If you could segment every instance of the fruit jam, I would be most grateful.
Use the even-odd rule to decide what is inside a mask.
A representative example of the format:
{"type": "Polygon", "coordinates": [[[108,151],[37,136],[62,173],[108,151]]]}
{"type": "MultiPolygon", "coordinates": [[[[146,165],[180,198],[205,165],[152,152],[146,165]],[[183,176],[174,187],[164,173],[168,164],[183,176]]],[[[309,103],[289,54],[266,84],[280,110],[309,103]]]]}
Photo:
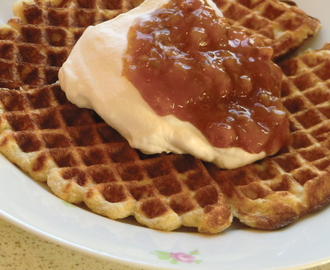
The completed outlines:
{"type": "Polygon", "coordinates": [[[220,148],[239,147],[250,153],[259,153],[264,150],[268,155],[273,154],[279,150],[288,137],[288,120],[280,99],[280,95],[282,75],[280,68],[271,61],[273,50],[269,47],[265,47],[260,39],[253,39],[249,37],[240,29],[231,27],[224,18],[219,17],[214,10],[205,2],[201,0],[174,0],[152,13],[140,17],[130,29],[128,36],[128,47],[123,60],[124,65],[123,74],[139,91],[142,96],[156,113],[162,117],[171,114],[183,121],[188,121],[200,130],[212,145],[220,148]]]}

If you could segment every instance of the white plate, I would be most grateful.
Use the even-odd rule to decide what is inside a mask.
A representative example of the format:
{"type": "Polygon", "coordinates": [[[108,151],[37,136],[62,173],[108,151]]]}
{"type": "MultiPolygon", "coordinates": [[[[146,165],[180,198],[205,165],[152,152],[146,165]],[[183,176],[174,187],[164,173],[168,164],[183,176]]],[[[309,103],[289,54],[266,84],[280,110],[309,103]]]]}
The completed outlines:
{"type": "MultiPolygon", "coordinates": [[[[121,221],[113,221],[65,203],[56,197],[43,185],[32,180],[0,155],[0,217],[20,227],[41,237],[67,247],[90,255],[135,267],[140,267],[152,269],[243,269],[247,270],[276,269],[300,269],[319,265],[330,261],[330,208],[309,216],[284,229],[274,232],[264,232],[248,229],[238,224],[234,224],[231,228],[216,236],[207,236],[185,231],[181,231],[168,233],[151,230],[135,224],[132,218],[121,221]]],[[[324,27],[314,40],[310,42],[304,47],[320,48],[326,41],[330,41],[330,0],[296,0],[299,6],[311,15],[320,19],[324,27]]],[[[6,22],[12,16],[11,7],[15,0],[1,0],[0,7],[0,22],[6,22]]]]}

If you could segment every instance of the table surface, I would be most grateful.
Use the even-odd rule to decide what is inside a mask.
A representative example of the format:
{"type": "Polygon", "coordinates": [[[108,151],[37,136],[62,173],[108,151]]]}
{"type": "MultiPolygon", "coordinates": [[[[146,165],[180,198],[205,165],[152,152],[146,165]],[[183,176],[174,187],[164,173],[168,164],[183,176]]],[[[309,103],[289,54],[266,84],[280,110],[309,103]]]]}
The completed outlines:
{"type": "MultiPolygon", "coordinates": [[[[49,269],[72,270],[84,270],[88,269],[93,270],[95,269],[100,270],[104,269],[111,270],[144,270],[140,268],[134,268],[103,260],[91,257],[44,240],[17,227],[1,219],[0,220],[0,270],[26,270],[30,269],[39,270],[49,269]]],[[[330,270],[330,264],[328,264],[309,269],[313,270],[330,270]]]]}

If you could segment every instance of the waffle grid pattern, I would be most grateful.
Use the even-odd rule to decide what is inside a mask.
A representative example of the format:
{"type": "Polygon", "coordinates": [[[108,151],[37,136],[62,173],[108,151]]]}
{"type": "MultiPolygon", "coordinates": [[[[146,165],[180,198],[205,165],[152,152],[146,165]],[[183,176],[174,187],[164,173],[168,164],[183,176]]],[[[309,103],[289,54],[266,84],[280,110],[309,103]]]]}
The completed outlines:
{"type": "MultiPolygon", "coordinates": [[[[74,203],[85,202],[88,207],[97,213],[116,219],[134,215],[140,223],[156,229],[172,230],[184,225],[198,228],[199,232],[210,233],[219,232],[231,224],[231,213],[218,187],[199,161],[190,156],[168,155],[145,159],[137,152],[125,144],[118,145],[118,149],[111,144],[108,148],[102,147],[105,160],[99,164],[94,164],[84,168],[79,167],[62,168],[58,170],[53,170],[49,176],[48,183],[54,192],[61,196],[63,190],[63,198],[74,203]],[[109,159],[109,151],[111,157],[115,156],[115,159],[109,159]]],[[[91,160],[90,155],[93,150],[100,156],[100,149],[88,149],[86,153],[78,153],[84,159],[91,160]]]]}
{"type": "Polygon", "coordinates": [[[73,46],[86,28],[90,25],[94,25],[114,17],[123,12],[122,11],[121,1],[107,0],[103,1],[99,0],[78,0],[38,1],[32,5],[22,0],[15,3],[14,8],[15,17],[9,20],[8,24],[1,26],[0,37],[0,87],[14,89],[35,87],[55,83],[58,79],[57,75],[60,67],[67,58],[73,46]]]}
{"type": "Polygon", "coordinates": [[[220,171],[212,167],[210,170],[222,189],[233,209],[234,215],[249,226],[262,229],[276,229],[289,224],[303,215],[318,210],[330,202],[330,141],[329,137],[330,131],[330,108],[329,104],[330,82],[329,66],[330,62],[330,46],[326,45],[322,50],[310,52],[298,57],[286,61],[280,64],[284,74],[282,98],[285,107],[289,114],[290,126],[292,138],[288,146],[284,148],[275,157],[269,157],[257,163],[231,171],[220,171]]]}
{"type": "Polygon", "coordinates": [[[35,89],[23,90],[6,90],[0,91],[0,97],[3,109],[0,125],[2,132],[0,136],[0,150],[11,160],[30,173],[33,178],[42,181],[46,181],[56,195],[69,202],[78,204],[84,201],[89,208],[98,213],[114,219],[121,218],[134,214],[141,223],[156,229],[173,230],[183,225],[198,227],[200,232],[209,233],[215,233],[220,231],[231,224],[231,213],[219,188],[209,175],[200,161],[188,155],[163,155],[147,156],[131,148],[126,141],[114,130],[103,122],[92,110],[80,109],[68,102],[58,84],[35,89]]]}
{"type": "Polygon", "coordinates": [[[275,0],[263,1],[265,0],[215,0],[215,2],[218,6],[231,25],[235,26],[244,27],[249,35],[253,37],[259,37],[264,41],[266,45],[271,46],[274,50],[274,59],[277,59],[292,51],[300,46],[302,41],[313,35],[319,30],[320,26],[319,20],[309,17],[295,6],[290,6],[286,3],[275,0]]]}
{"type": "MultiPolygon", "coordinates": [[[[231,200],[231,192],[245,203],[243,213],[253,213],[253,207],[260,207],[259,199],[267,198],[268,202],[259,209],[266,221],[271,221],[272,228],[283,226],[291,222],[307,210],[307,201],[316,208],[321,206],[322,194],[312,202],[304,187],[327,177],[328,155],[320,156],[328,140],[322,140],[328,130],[317,135],[323,147],[316,146],[311,138],[310,144],[300,138],[309,137],[300,128],[300,122],[291,121],[296,140],[292,148],[278,156],[239,170],[225,171],[210,169],[216,181],[211,177],[204,164],[189,155],[162,155],[147,156],[129,147],[128,143],[115,131],[107,125],[92,111],[78,108],[68,102],[56,81],[58,71],[76,41],[87,26],[109,19],[138,5],[141,1],[91,0],[35,0],[35,4],[18,1],[14,8],[16,17],[0,27],[0,88],[0,151],[10,160],[39,181],[46,181],[54,193],[62,199],[72,203],[84,203],[95,212],[115,219],[133,215],[140,223],[155,229],[172,230],[182,225],[196,227],[203,233],[217,233],[231,225],[232,212],[249,226],[263,228],[257,221],[252,222],[237,210],[231,200]],[[321,158],[309,158],[310,164],[303,167],[298,167],[309,154],[313,147],[317,148],[314,155],[321,158]],[[274,206],[281,210],[274,214],[266,212],[274,206]],[[325,173],[315,172],[314,168],[325,169],[325,173]],[[300,157],[294,157],[292,149],[300,153],[300,157]],[[256,174],[261,181],[254,181],[256,174]],[[226,193],[225,198],[220,188],[226,193]],[[227,203],[228,197],[232,208],[227,203]]],[[[300,44],[306,37],[306,30],[310,36],[318,30],[319,26],[314,19],[312,26],[306,15],[293,12],[292,16],[306,26],[296,27],[292,39],[299,36],[300,44]]],[[[234,7],[248,11],[245,20],[259,17],[258,8],[262,6],[258,1],[227,1],[221,8],[234,7]]],[[[288,109],[297,107],[291,100],[295,96],[289,92],[299,80],[292,77],[287,84],[287,96],[283,98],[288,109]]],[[[282,16],[275,9],[267,8],[263,15],[275,21],[282,16]]],[[[282,7],[277,1],[264,1],[269,5],[282,7]]],[[[311,91],[307,91],[310,100],[318,101],[311,91]]],[[[287,44],[288,40],[280,40],[279,44],[287,44]]],[[[325,117],[327,109],[319,109],[325,117]]],[[[327,93],[320,91],[325,99],[327,93]]],[[[301,110],[298,106],[297,119],[301,110]]],[[[274,45],[269,37],[269,44],[274,45]]],[[[292,43],[291,48],[297,45],[292,43]]]]}
{"type": "MultiPolygon", "coordinates": [[[[142,1],[96,0],[63,0],[43,1],[39,0],[33,5],[25,3],[24,0],[19,0],[14,7],[15,17],[10,20],[7,25],[2,25],[0,33],[0,87],[13,89],[34,87],[51,84],[57,81],[58,70],[66,59],[71,49],[86,27],[93,25],[112,18],[138,5],[142,1]]],[[[320,27],[319,21],[310,18],[304,13],[293,7],[288,8],[288,6],[275,0],[264,1],[240,0],[235,1],[223,0],[216,0],[218,5],[231,24],[245,27],[249,35],[260,36],[266,43],[274,48],[274,57],[276,58],[299,46],[307,38],[315,34],[320,27]]]]}

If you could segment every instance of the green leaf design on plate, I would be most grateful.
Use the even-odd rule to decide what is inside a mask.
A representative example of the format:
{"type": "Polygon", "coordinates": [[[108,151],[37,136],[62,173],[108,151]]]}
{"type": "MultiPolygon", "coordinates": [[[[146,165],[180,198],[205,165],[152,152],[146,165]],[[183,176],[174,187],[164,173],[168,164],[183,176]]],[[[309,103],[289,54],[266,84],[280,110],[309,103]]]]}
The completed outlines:
{"type": "Polygon", "coordinates": [[[179,262],[175,259],[172,259],[170,260],[171,264],[177,264],[179,262]]]}
{"type": "Polygon", "coordinates": [[[65,201],[62,201],[64,205],[68,207],[72,207],[75,208],[76,206],[72,204],[65,201]]]}
{"type": "Polygon", "coordinates": [[[171,257],[170,253],[162,251],[156,251],[154,254],[158,256],[159,259],[164,260],[169,260],[171,257]]]}
{"type": "Polygon", "coordinates": [[[171,252],[159,251],[149,252],[152,254],[157,256],[159,258],[157,259],[166,260],[170,260],[168,261],[172,264],[185,263],[194,263],[199,264],[203,261],[201,260],[196,260],[194,256],[192,255],[200,255],[199,251],[200,250],[196,249],[195,250],[188,253],[180,252],[171,252]]]}

